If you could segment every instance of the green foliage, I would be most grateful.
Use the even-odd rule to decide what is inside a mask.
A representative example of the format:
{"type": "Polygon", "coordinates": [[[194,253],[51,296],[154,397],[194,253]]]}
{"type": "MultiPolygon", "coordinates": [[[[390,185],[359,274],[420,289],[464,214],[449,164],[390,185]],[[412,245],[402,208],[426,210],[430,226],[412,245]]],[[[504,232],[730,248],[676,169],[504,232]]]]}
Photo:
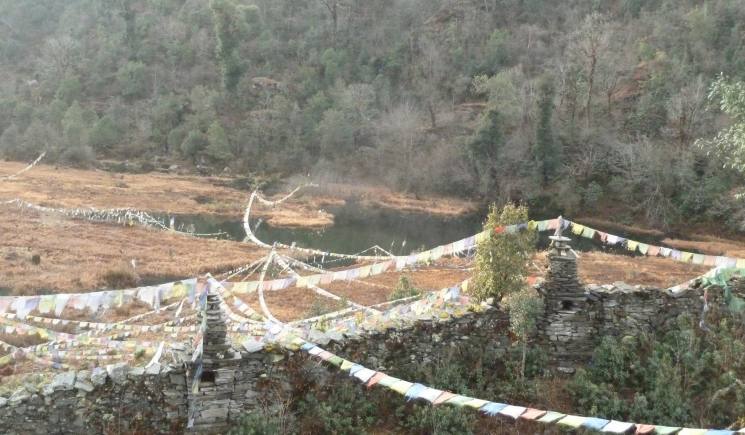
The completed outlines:
{"type": "Polygon", "coordinates": [[[469,158],[474,169],[478,176],[480,187],[480,193],[489,196],[493,196],[492,191],[496,187],[497,179],[497,173],[496,164],[499,160],[500,153],[504,144],[501,116],[499,112],[496,108],[490,108],[482,117],[479,127],[475,134],[469,141],[467,145],[469,158]]]}
{"type": "Polygon", "coordinates": [[[648,336],[625,337],[621,340],[605,336],[594,353],[592,363],[587,369],[580,370],[567,386],[579,413],[597,415],[629,421],[653,421],[658,424],[680,426],[726,427],[745,414],[745,388],[738,382],[745,374],[745,345],[740,341],[745,333],[739,320],[723,318],[708,333],[700,330],[695,319],[681,315],[673,329],[662,337],[648,336]]]}
{"type": "Polygon", "coordinates": [[[207,140],[203,134],[197,130],[191,130],[179,147],[183,155],[192,159],[195,160],[197,156],[207,145],[207,140]]]}
{"type": "Polygon", "coordinates": [[[94,124],[89,134],[89,144],[96,150],[105,150],[109,149],[119,142],[121,135],[117,125],[109,115],[105,115],[94,124]]]}
{"type": "Polygon", "coordinates": [[[555,91],[552,79],[548,77],[544,77],[541,82],[539,91],[538,110],[538,121],[536,133],[536,140],[533,150],[533,157],[537,167],[541,184],[544,186],[556,176],[561,159],[560,150],[554,138],[552,123],[552,117],[554,109],[554,99],[555,91]]]}
{"type": "Polygon", "coordinates": [[[489,237],[478,245],[476,255],[476,264],[474,276],[469,287],[469,292],[479,300],[494,298],[495,302],[499,302],[505,296],[519,291],[524,288],[527,274],[528,263],[535,249],[535,230],[527,230],[513,234],[502,233],[494,234],[495,228],[529,221],[527,207],[509,203],[499,210],[496,206],[492,205],[483,228],[488,231],[489,237]]]}
{"type": "Polygon", "coordinates": [[[22,145],[21,138],[18,127],[12,123],[0,136],[0,150],[4,156],[17,158],[22,152],[22,145]]]}
{"type": "Polygon", "coordinates": [[[593,181],[584,189],[583,204],[589,209],[594,209],[598,202],[602,199],[604,191],[601,185],[594,181],[593,181]]]}
{"type": "Polygon", "coordinates": [[[67,148],[81,147],[87,145],[88,137],[88,127],[85,122],[83,109],[76,100],[67,110],[62,120],[62,127],[64,143],[64,147],[67,148]]]}
{"type": "Polygon", "coordinates": [[[411,282],[409,277],[403,275],[399,277],[399,280],[395,288],[388,297],[388,300],[391,301],[410,297],[417,296],[421,294],[421,290],[412,286],[411,282]]]}
{"type": "Polygon", "coordinates": [[[143,63],[130,61],[123,65],[116,74],[117,83],[118,83],[121,95],[126,98],[133,99],[142,98],[147,94],[148,88],[147,72],[146,67],[143,63]]]}
{"type": "Polygon", "coordinates": [[[387,182],[391,187],[418,193],[459,194],[499,203],[550,197],[556,210],[582,212],[584,187],[596,182],[607,201],[635,208],[632,218],[667,227],[693,215],[707,221],[723,215],[732,230],[745,222],[745,207],[731,198],[741,179],[729,168],[742,166],[738,84],[745,76],[742,35],[745,10],[741,1],[719,0],[691,2],[624,0],[610,3],[595,0],[566,4],[545,0],[455,3],[439,0],[384,2],[293,0],[216,0],[209,2],[72,0],[64,2],[0,1],[3,35],[0,39],[0,134],[15,124],[19,138],[4,156],[24,160],[30,152],[25,133],[33,122],[38,137],[50,138],[48,161],[56,160],[67,146],[62,118],[76,100],[92,145],[100,158],[188,157],[219,171],[227,160],[235,170],[293,174],[313,172],[387,182]],[[221,126],[233,157],[227,157],[222,146],[209,156],[204,143],[189,153],[179,153],[190,131],[206,136],[215,121],[221,126]],[[720,110],[702,111],[705,84],[714,81],[710,99],[720,110]],[[691,144],[698,137],[713,138],[698,142],[710,157],[691,144]],[[733,122],[717,135],[716,131],[727,116],[733,122]],[[116,126],[116,141],[109,121],[97,122],[108,115],[116,126]],[[258,85],[256,78],[268,78],[269,87],[258,85]],[[720,71],[732,79],[716,79],[720,71]]]}
{"type": "Polygon", "coordinates": [[[509,310],[510,320],[510,330],[517,336],[521,343],[522,351],[520,370],[521,379],[525,377],[525,365],[527,357],[527,348],[529,340],[536,330],[539,317],[543,310],[543,304],[542,300],[533,289],[525,288],[517,292],[510,294],[506,304],[509,310]]]}
{"type": "Polygon", "coordinates": [[[725,168],[732,168],[742,173],[745,172],[745,82],[732,82],[722,75],[710,86],[709,101],[719,106],[720,110],[731,118],[732,123],[730,127],[719,132],[712,140],[701,140],[697,142],[698,146],[715,155],[721,160],[725,168]]]}
{"type": "Polygon", "coordinates": [[[56,93],[56,98],[64,102],[68,105],[75,101],[79,101],[81,98],[82,90],[82,86],[78,77],[74,75],[72,75],[63,79],[60,83],[56,93]]]}
{"type": "Polygon", "coordinates": [[[375,402],[370,400],[369,393],[360,386],[350,382],[337,383],[331,390],[307,394],[298,404],[298,413],[301,417],[300,425],[305,433],[319,433],[352,434],[364,433],[377,421],[378,408],[375,402]]]}
{"type": "Polygon", "coordinates": [[[400,410],[398,414],[403,418],[403,427],[412,433],[419,433],[447,435],[474,434],[476,430],[474,417],[461,408],[442,406],[434,407],[428,404],[415,404],[412,408],[404,413],[403,408],[399,408],[400,410]]]}
{"type": "Polygon", "coordinates": [[[231,151],[230,145],[225,131],[218,121],[214,121],[210,126],[207,133],[207,140],[208,144],[205,150],[205,153],[207,157],[216,162],[225,163],[233,157],[231,151]]]}
{"type": "MultiPolygon", "coordinates": [[[[228,91],[234,91],[245,69],[238,50],[241,39],[246,35],[248,29],[246,12],[232,0],[211,0],[210,5],[214,25],[214,29],[217,40],[216,49],[216,55],[220,63],[224,88],[228,91]]],[[[251,10],[251,17],[255,16],[255,6],[251,10]]]]}
{"type": "Polygon", "coordinates": [[[280,425],[279,418],[274,415],[268,415],[264,413],[245,413],[236,426],[232,428],[229,433],[231,435],[274,435],[280,433],[280,425]]]}

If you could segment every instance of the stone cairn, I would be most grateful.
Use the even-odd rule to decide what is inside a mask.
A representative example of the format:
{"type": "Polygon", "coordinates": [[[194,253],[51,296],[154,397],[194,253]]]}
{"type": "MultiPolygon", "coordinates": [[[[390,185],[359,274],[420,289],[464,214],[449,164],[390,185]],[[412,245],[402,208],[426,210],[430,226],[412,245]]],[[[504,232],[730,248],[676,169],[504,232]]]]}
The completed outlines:
{"type": "Polygon", "coordinates": [[[579,281],[577,271],[577,256],[569,244],[570,239],[562,235],[561,224],[555,235],[550,237],[551,243],[548,255],[549,267],[545,280],[538,290],[544,298],[545,312],[540,326],[542,339],[547,346],[552,364],[561,372],[573,373],[577,365],[586,361],[591,355],[597,330],[595,319],[597,310],[592,307],[593,301],[588,298],[584,288],[579,281]]]}
{"type": "MultiPolygon", "coordinates": [[[[199,317],[200,322],[206,317],[206,329],[204,333],[203,343],[202,364],[203,369],[199,385],[199,390],[196,394],[189,390],[189,401],[194,410],[194,422],[192,430],[198,433],[216,433],[228,427],[230,414],[234,407],[234,401],[236,373],[240,362],[240,354],[234,351],[226,335],[227,331],[224,312],[221,307],[222,300],[219,294],[210,289],[206,298],[206,309],[199,317]]],[[[191,372],[196,372],[196,366],[191,372]]]]}

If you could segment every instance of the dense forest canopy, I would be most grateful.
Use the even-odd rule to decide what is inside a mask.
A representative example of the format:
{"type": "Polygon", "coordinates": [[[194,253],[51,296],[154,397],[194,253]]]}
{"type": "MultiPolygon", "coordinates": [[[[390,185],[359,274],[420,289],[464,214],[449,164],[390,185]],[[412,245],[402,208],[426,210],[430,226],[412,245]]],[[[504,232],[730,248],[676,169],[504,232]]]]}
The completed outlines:
{"type": "Polygon", "coordinates": [[[745,209],[733,194],[742,182],[740,173],[709,155],[710,139],[729,126],[734,116],[707,97],[711,86],[722,73],[730,84],[745,79],[745,3],[740,0],[199,0],[0,0],[0,153],[8,159],[31,160],[44,148],[52,160],[81,166],[103,159],[185,161],[235,173],[304,174],[347,180],[377,181],[406,191],[465,195],[490,200],[520,199],[535,207],[572,213],[612,210],[618,219],[643,218],[656,225],[719,220],[738,230],[745,219],[745,209]]]}

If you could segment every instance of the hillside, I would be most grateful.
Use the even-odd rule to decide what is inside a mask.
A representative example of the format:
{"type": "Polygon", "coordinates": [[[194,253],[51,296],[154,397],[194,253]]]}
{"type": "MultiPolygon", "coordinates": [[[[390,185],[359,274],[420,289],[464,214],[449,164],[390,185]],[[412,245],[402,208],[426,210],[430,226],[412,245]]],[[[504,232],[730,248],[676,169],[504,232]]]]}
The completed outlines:
{"type": "Polygon", "coordinates": [[[733,231],[741,228],[744,210],[731,195],[743,180],[693,144],[696,138],[709,138],[729,120],[707,103],[708,88],[720,72],[735,80],[745,78],[745,6],[741,1],[539,0],[390,0],[373,2],[354,0],[64,0],[0,0],[0,155],[11,160],[32,160],[43,149],[49,150],[48,162],[92,167],[102,160],[131,160],[138,168],[199,166],[201,172],[282,175],[309,174],[325,181],[364,181],[414,193],[455,194],[481,200],[524,200],[539,211],[614,215],[608,208],[627,210],[615,220],[662,226],[717,221],[733,231]]]}

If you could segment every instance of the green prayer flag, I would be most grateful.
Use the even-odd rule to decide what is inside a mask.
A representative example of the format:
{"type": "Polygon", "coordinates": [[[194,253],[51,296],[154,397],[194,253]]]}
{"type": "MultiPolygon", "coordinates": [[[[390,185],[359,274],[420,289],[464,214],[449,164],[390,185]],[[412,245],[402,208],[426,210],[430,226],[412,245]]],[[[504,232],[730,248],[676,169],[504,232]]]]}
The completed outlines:
{"type": "Polygon", "coordinates": [[[581,427],[583,423],[587,420],[587,417],[572,415],[568,415],[563,418],[557,422],[558,425],[565,426],[573,428],[577,428],[581,427]]]}
{"type": "Polygon", "coordinates": [[[547,424],[555,422],[565,417],[567,415],[565,414],[564,414],[552,411],[548,411],[548,412],[536,421],[543,423],[547,423],[547,424]]]}

